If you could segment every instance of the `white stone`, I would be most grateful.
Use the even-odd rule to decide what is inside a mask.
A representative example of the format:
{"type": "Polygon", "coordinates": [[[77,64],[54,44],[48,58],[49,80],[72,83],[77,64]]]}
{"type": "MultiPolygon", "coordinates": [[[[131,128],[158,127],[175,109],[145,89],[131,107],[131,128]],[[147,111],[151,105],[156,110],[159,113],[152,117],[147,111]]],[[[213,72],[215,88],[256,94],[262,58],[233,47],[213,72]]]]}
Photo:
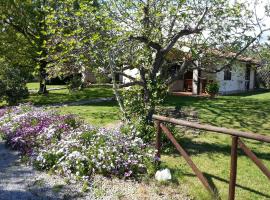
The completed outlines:
{"type": "Polygon", "coordinates": [[[171,173],[169,169],[165,168],[167,169],[159,170],[157,171],[155,175],[155,179],[158,181],[164,181],[171,180],[172,176],[171,178],[171,173]]]}

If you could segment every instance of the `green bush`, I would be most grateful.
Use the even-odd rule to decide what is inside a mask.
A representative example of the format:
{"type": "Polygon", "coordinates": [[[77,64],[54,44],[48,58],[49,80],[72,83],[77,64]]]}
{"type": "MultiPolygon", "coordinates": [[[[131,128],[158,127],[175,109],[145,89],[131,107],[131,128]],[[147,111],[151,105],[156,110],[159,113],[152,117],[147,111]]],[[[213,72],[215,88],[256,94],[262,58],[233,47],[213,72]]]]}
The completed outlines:
{"type": "Polygon", "coordinates": [[[219,84],[215,82],[211,83],[209,83],[206,85],[206,89],[207,93],[211,95],[212,96],[214,96],[218,94],[219,90],[219,84]]]}
{"type": "Polygon", "coordinates": [[[29,95],[26,85],[27,80],[24,73],[20,67],[15,67],[3,65],[0,70],[0,100],[5,100],[11,105],[17,104],[20,99],[25,98],[29,95]]]}
{"type": "Polygon", "coordinates": [[[83,86],[83,84],[81,78],[79,75],[75,75],[68,81],[67,88],[70,90],[68,91],[72,91],[81,90],[83,86]]]}

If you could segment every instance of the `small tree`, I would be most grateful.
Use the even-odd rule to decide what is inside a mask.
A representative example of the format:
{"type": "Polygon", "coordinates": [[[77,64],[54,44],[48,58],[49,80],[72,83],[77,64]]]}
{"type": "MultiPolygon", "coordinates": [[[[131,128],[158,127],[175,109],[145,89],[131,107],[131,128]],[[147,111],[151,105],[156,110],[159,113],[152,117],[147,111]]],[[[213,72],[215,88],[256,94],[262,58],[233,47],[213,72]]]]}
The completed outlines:
{"type": "Polygon", "coordinates": [[[23,71],[23,67],[17,66],[9,66],[2,62],[0,62],[1,66],[0,71],[0,99],[3,100],[7,101],[8,104],[11,105],[17,104],[19,100],[28,96],[28,90],[26,86],[26,81],[27,81],[25,73],[25,71],[23,71]]]}

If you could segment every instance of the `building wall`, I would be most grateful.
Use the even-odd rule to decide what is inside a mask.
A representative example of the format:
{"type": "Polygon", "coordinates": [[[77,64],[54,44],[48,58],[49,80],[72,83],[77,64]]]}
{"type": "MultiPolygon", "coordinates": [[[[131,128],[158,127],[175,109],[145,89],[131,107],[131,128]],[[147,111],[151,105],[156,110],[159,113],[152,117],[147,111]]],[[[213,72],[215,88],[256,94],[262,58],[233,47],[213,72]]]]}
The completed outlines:
{"type": "MultiPolygon", "coordinates": [[[[139,70],[135,68],[135,69],[130,70],[130,69],[124,71],[124,73],[135,78],[137,78],[139,75],[139,70]]],[[[128,78],[124,76],[122,78],[122,82],[125,84],[130,82],[132,81],[128,78]]]]}
{"type": "Polygon", "coordinates": [[[245,80],[245,78],[246,64],[244,63],[240,63],[240,62],[233,65],[232,68],[231,80],[224,80],[224,71],[218,72],[216,75],[218,83],[219,81],[220,88],[219,92],[222,94],[228,94],[242,92],[247,91],[246,86],[246,84],[249,84],[249,90],[255,89],[254,88],[255,71],[252,67],[251,69],[250,76],[250,80],[248,81],[245,80]]]}
{"type": "Polygon", "coordinates": [[[83,68],[82,73],[81,71],[82,77],[82,82],[85,83],[96,83],[97,81],[94,73],[89,70],[90,69],[83,68]]]}
{"type": "Polygon", "coordinates": [[[184,80],[177,80],[173,82],[169,87],[169,92],[173,92],[182,91],[184,90],[184,80]]]}

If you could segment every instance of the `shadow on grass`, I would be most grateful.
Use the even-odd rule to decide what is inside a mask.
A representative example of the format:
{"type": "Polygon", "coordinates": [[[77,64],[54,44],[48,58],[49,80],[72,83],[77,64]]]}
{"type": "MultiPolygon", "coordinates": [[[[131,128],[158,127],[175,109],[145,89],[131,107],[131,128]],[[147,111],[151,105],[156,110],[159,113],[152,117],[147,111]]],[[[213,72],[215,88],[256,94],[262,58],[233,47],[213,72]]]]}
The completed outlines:
{"type": "MultiPolygon", "coordinates": [[[[216,193],[214,197],[216,198],[214,199],[221,199],[219,192],[216,186],[213,181],[215,179],[222,182],[227,184],[228,188],[228,193],[229,191],[229,180],[213,175],[205,172],[203,172],[204,175],[207,179],[209,183],[212,188],[216,193]]],[[[251,192],[266,198],[270,198],[270,195],[263,193],[252,188],[241,185],[236,183],[236,189],[239,188],[240,188],[247,191],[251,192]]],[[[183,173],[183,175],[190,177],[195,177],[196,175],[189,173],[183,173]]],[[[205,192],[207,192],[206,189],[205,192]]]]}
{"type": "Polygon", "coordinates": [[[46,95],[32,94],[26,99],[22,100],[22,102],[31,102],[35,105],[45,105],[57,103],[68,103],[76,101],[92,99],[99,98],[110,97],[114,97],[112,89],[104,87],[94,87],[92,88],[85,88],[84,90],[78,91],[70,92],[66,89],[61,90],[51,91],[47,94],[46,95]]]}
{"type": "MultiPolygon", "coordinates": [[[[270,130],[270,114],[270,93],[265,93],[266,97],[261,99],[251,98],[247,98],[250,94],[242,94],[234,96],[221,96],[215,99],[210,99],[206,98],[170,96],[167,98],[163,105],[166,107],[173,107],[177,108],[190,107],[194,108],[199,114],[200,123],[212,124],[212,125],[238,129],[246,131],[255,132],[263,134],[269,134],[270,130]],[[244,96],[246,98],[241,98],[244,96]]],[[[260,92],[263,94],[265,92],[260,92]]]]}
{"type": "MultiPolygon", "coordinates": [[[[180,138],[177,139],[180,145],[187,151],[190,156],[198,156],[201,154],[206,154],[210,156],[214,153],[222,154],[228,156],[230,156],[231,149],[231,145],[223,144],[220,143],[216,144],[204,142],[196,142],[189,138],[183,138],[179,139],[180,138]]],[[[269,153],[259,152],[256,150],[252,149],[252,151],[259,159],[268,160],[270,161],[270,155],[269,153]]],[[[171,145],[170,151],[166,154],[165,152],[165,155],[171,155],[172,157],[172,152],[174,156],[179,154],[175,147],[171,144],[170,147],[171,145]]],[[[238,157],[243,156],[247,157],[246,156],[246,155],[242,150],[238,149],[238,157]]],[[[257,144],[261,144],[259,141],[257,144]]]]}
{"type": "MultiPolygon", "coordinates": [[[[216,144],[204,142],[196,142],[189,138],[180,138],[182,139],[177,139],[179,143],[185,150],[189,155],[193,157],[198,157],[200,153],[201,154],[205,154],[211,158],[211,156],[215,157],[214,153],[226,155],[229,159],[230,157],[231,146],[230,145],[222,144],[216,144]]],[[[202,172],[207,179],[211,187],[215,193],[214,194],[213,199],[221,199],[221,194],[220,194],[217,186],[215,185],[214,180],[217,180],[224,183],[227,183],[229,189],[229,180],[223,178],[206,172],[202,172]]],[[[190,176],[195,177],[195,175],[190,173],[186,173],[185,170],[183,171],[179,168],[169,167],[171,170],[174,178],[173,181],[174,183],[178,183],[178,179],[179,177],[190,176]]],[[[270,198],[270,195],[256,190],[256,189],[245,186],[238,184],[235,186],[244,190],[248,191],[266,198],[270,198]]],[[[260,159],[269,160],[270,162],[270,154],[268,153],[264,153],[252,150],[258,157],[260,159]]],[[[163,155],[168,155],[175,158],[180,156],[178,152],[177,152],[175,148],[173,148],[174,150],[173,154],[169,153],[163,155]]],[[[243,156],[247,157],[245,153],[241,150],[239,148],[237,153],[238,157],[243,156]]],[[[201,168],[200,167],[199,163],[197,163],[198,168],[201,168]]]]}

